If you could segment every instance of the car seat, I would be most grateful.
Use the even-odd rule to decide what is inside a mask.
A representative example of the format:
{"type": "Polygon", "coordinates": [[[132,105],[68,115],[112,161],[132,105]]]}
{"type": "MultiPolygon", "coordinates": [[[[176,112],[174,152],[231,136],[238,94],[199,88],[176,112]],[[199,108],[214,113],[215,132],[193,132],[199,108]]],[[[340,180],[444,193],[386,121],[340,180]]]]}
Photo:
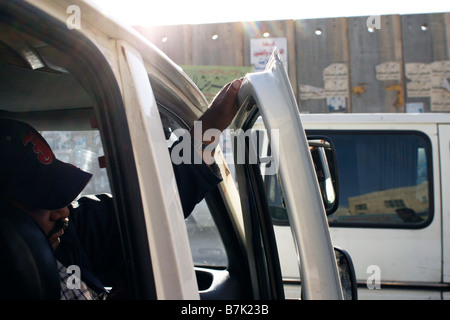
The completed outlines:
{"type": "Polygon", "coordinates": [[[0,210],[0,299],[29,300],[39,300],[60,299],[60,279],[56,265],[56,260],[48,240],[37,224],[24,212],[15,208],[11,208],[5,209],[3,206],[0,210]]]}

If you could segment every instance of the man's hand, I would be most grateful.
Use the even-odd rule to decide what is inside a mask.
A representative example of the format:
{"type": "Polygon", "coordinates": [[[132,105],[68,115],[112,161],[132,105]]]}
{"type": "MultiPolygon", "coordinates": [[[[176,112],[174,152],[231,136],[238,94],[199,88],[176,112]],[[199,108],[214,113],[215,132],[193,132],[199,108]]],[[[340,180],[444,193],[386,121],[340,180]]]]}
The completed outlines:
{"type": "MultiPolygon", "coordinates": [[[[227,128],[237,113],[238,111],[237,96],[242,83],[243,79],[237,79],[230,83],[229,83],[223,87],[213,100],[210,106],[198,120],[202,122],[202,127],[201,137],[204,137],[203,133],[209,129],[216,129],[221,132],[227,128]]],[[[201,140],[205,144],[213,143],[215,141],[201,140]]],[[[193,130],[191,130],[191,136],[195,136],[193,130]]]]}

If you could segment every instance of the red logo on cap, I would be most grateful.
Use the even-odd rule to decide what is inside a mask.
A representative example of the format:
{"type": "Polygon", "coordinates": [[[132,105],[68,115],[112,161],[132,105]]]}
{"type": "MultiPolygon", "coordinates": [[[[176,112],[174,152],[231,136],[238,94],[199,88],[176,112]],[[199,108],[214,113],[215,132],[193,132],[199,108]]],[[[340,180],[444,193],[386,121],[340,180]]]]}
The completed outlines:
{"type": "Polygon", "coordinates": [[[45,142],[40,139],[40,137],[33,132],[31,132],[24,138],[23,142],[25,146],[30,142],[33,144],[33,150],[37,155],[38,160],[43,164],[50,164],[53,160],[53,154],[51,150],[45,142]]]}

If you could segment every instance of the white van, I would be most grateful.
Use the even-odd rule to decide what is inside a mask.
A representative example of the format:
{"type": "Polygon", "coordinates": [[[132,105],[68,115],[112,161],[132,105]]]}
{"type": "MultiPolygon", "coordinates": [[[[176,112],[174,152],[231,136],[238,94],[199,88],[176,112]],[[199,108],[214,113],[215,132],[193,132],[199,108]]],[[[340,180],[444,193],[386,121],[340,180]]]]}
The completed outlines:
{"type": "MultiPolygon", "coordinates": [[[[345,248],[352,257],[358,281],[358,299],[448,299],[450,295],[450,206],[449,198],[450,176],[450,114],[422,114],[301,114],[302,121],[308,135],[321,135],[329,137],[333,142],[336,151],[339,185],[339,204],[336,212],[328,217],[334,246],[345,248]]],[[[287,248],[281,255],[285,283],[293,286],[299,283],[287,248]]],[[[279,223],[276,231],[290,249],[286,227],[279,223]]]]}
{"type": "MultiPolygon", "coordinates": [[[[258,166],[245,161],[237,166],[239,193],[219,148],[216,153],[216,160],[220,165],[223,181],[198,207],[188,220],[184,220],[178,191],[167,144],[178,129],[189,129],[208,106],[205,97],[183,71],[140,34],[111,20],[87,1],[73,0],[42,0],[18,1],[0,0],[0,117],[26,121],[45,135],[59,159],[72,163],[94,174],[93,182],[85,191],[91,193],[110,192],[114,200],[112,209],[118,221],[127,277],[123,281],[130,299],[229,299],[235,300],[284,299],[285,295],[269,212],[258,166]],[[208,218],[202,208],[211,213],[208,218]]],[[[239,97],[242,107],[232,127],[237,129],[250,124],[261,114],[265,125],[278,135],[279,139],[272,139],[272,149],[278,170],[273,173],[283,185],[285,204],[298,250],[302,273],[302,297],[306,299],[339,299],[352,297],[352,281],[345,283],[342,291],[341,279],[352,280],[351,262],[333,248],[320,191],[309,148],[285,70],[278,55],[274,54],[265,72],[246,76],[239,97]],[[302,195],[295,194],[298,189],[303,190],[302,195]]],[[[1,249],[11,245],[6,234],[1,234],[1,249]]],[[[38,283],[45,289],[45,279],[36,278],[38,283]]],[[[244,142],[244,158],[249,154],[244,142]]]]}

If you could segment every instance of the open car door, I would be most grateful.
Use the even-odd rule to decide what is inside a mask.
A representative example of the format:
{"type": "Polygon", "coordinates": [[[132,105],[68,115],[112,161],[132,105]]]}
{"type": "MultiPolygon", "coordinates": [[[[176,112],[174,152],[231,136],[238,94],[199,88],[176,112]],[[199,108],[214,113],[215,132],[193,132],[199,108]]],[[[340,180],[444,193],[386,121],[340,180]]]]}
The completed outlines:
{"type": "Polygon", "coordinates": [[[302,299],[342,299],[343,297],[335,256],[329,232],[325,211],[311,154],[291,86],[279,53],[275,50],[264,72],[248,74],[243,82],[239,95],[239,102],[242,106],[231,127],[233,134],[233,149],[236,173],[242,205],[247,246],[252,257],[255,281],[259,287],[253,289],[258,292],[260,298],[283,298],[284,293],[281,277],[281,270],[272,222],[273,211],[268,202],[273,202],[274,193],[270,193],[271,181],[277,181],[277,196],[281,206],[287,213],[296,247],[302,284],[302,299]],[[266,140],[256,132],[254,125],[258,118],[263,120],[266,140]]]}

